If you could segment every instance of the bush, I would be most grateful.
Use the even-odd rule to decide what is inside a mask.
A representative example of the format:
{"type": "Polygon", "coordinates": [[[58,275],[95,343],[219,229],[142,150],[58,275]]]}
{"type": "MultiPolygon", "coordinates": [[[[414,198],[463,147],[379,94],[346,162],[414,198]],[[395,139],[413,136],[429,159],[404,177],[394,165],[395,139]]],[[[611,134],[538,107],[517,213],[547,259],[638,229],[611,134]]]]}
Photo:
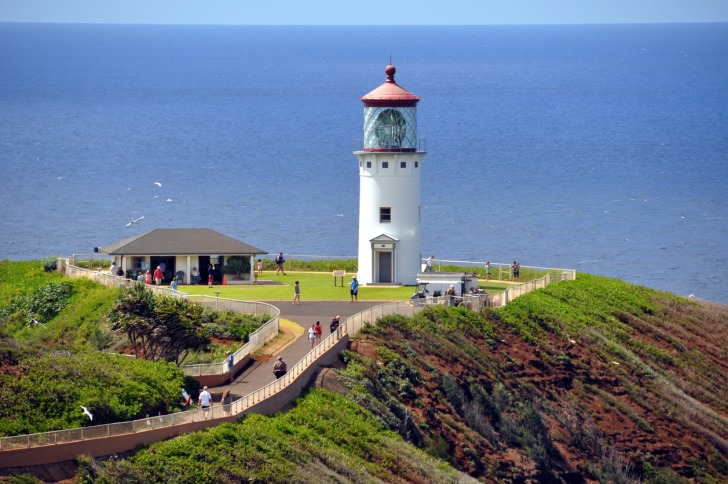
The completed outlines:
{"type": "Polygon", "coordinates": [[[74,354],[64,351],[21,350],[5,344],[1,353],[15,361],[18,371],[13,374],[0,374],[0,400],[4,403],[0,408],[0,435],[17,435],[108,423],[142,418],[147,414],[167,413],[179,407],[183,377],[182,371],[168,363],[152,363],[139,359],[131,359],[124,356],[90,351],[74,354]],[[82,413],[81,405],[86,406],[94,414],[93,423],[82,413]]]}
{"type": "Polygon", "coordinates": [[[41,264],[45,272],[52,272],[57,270],[57,257],[53,256],[45,258],[41,260],[41,264]]]}

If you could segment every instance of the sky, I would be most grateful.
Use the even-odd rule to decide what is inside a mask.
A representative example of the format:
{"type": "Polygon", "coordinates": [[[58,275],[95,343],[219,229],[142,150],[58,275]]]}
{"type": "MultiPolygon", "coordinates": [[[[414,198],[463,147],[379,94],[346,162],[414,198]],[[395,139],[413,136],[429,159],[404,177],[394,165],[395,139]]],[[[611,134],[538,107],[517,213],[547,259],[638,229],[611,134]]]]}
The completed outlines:
{"type": "Polygon", "coordinates": [[[0,22],[81,23],[283,25],[459,25],[637,23],[710,22],[728,22],[728,0],[451,0],[370,0],[363,2],[352,2],[344,0],[60,0],[0,0],[0,22]]]}

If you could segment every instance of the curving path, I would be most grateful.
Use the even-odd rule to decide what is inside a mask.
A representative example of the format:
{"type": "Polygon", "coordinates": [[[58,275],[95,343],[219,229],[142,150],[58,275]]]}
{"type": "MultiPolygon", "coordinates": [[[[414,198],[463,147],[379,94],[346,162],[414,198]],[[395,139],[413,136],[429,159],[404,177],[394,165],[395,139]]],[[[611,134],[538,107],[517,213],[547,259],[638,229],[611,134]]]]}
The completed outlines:
{"type": "Polygon", "coordinates": [[[233,382],[227,385],[208,388],[213,395],[214,404],[218,404],[223,393],[229,388],[234,400],[250,393],[274,381],[273,366],[278,355],[282,356],[289,368],[299,361],[311,350],[307,337],[307,329],[318,320],[323,328],[322,338],[329,336],[329,324],[334,315],[340,315],[342,323],[349,317],[364,310],[381,304],[386,301],[361,301],[354,303],[347,301],[304,301],[300,304],[292,304],[288,301],[260,301],[273,305],[281,310],[280,317],[292,322],[298,327],[290,328],[281,325],[281,331],[289,333],[290,338],[283,338],[282,346],[272,348],[264,354],[255,355],[252,362],[241,371],[236,374],[233,382]]]}

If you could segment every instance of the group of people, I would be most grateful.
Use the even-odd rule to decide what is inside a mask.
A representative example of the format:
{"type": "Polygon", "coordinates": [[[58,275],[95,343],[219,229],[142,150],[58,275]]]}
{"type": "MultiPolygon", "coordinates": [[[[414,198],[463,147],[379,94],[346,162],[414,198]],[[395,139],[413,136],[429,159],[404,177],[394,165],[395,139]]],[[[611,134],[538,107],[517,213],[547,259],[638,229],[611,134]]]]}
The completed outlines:
{"type": "MultiPolygon", "coordinates": [[[[322,336],[322,326],[319,320],[308,329],[308,340],[312,349],[321,342],[322,336]]],[[[335,315],[332,319],[329,326],[331,335],[339,328],[341,323],[340,319],[340,315],[335,315]]]]}
{"type": "Polygon", "coordinates": [[[110,267],[110,275],[119,277],[123,277],[124,276],[124,272],[121,266],[117,267],[116,262],[114,261],[110,267]]]}

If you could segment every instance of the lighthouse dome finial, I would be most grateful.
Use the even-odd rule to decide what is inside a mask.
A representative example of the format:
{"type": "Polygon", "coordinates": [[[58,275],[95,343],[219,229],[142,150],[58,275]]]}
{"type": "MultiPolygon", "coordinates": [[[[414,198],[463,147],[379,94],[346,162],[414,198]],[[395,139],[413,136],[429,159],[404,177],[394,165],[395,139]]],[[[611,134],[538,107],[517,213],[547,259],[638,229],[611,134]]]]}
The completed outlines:
{"type": "Polygon", "coordinates": [[[385,72],[387,76],[386,82],[392,83],[396,82],[394,80],[394,76],[396,72],[396,67],[390,64],[385,68],[385,72]]]}

